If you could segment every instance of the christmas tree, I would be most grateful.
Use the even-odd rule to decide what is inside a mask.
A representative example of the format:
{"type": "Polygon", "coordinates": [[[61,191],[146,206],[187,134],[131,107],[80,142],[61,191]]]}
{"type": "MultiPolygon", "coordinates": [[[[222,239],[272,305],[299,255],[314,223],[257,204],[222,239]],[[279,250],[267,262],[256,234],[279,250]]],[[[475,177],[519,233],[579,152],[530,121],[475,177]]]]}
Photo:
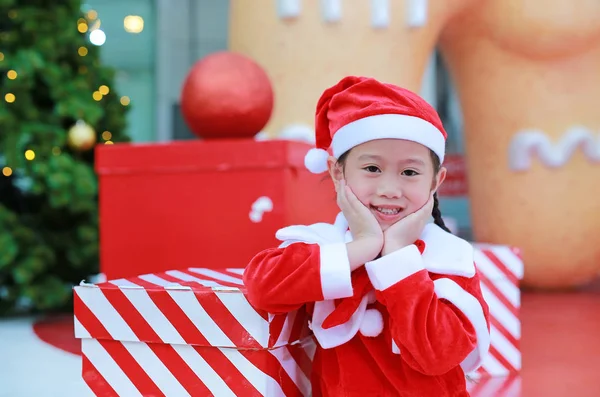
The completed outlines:
{"type": "Polygon", "coordinates": [[[0,0],[0,310],[0,314],[68,309],[72,303],[72,286],[98,272],[98,238],[97,181],[94,169],[94,145],[127,141],[125,134],[128,99],[117,94],[113,86],[114,70],[100,65],[99,47],[90,44],[90,37],[99,22],[94,11],[82,12],[80,0],[0,0]]]}

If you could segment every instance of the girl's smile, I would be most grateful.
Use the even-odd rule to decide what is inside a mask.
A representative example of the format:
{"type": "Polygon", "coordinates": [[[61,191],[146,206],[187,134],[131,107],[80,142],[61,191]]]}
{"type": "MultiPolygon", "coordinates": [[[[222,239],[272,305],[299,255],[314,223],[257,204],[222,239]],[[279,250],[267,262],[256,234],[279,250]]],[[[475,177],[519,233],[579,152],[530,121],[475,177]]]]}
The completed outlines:
{"type": "Polygon", "coordinates": [[[400,220],[403,216],[403,208],[398,206],[384,205],[371,205],[370,208],[380,223],[381,224],[392,224],[400,220]]]}

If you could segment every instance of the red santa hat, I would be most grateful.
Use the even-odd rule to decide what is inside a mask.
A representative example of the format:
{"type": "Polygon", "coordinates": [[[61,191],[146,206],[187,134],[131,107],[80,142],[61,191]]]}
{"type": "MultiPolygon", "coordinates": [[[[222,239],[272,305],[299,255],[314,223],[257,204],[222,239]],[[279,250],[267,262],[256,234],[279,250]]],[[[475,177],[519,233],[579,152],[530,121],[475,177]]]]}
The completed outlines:
{"type": "Polygon", "coordinates": [[[350,76],[343,78],[340,82],[324,91],[317,105],[315,121],[316,148],[310,149],[305,158],[305,166],[313,173],[321,173],[327,170],[328,150],[336,158],[355,146],[372,140],[393,138],[407,140],[419,143],[431,149],[443,163],[445,152],[445,143],[447,134],[435,109],[418,95],[406,89],[389,84],[382,83],[372,78],[350,76]]]}

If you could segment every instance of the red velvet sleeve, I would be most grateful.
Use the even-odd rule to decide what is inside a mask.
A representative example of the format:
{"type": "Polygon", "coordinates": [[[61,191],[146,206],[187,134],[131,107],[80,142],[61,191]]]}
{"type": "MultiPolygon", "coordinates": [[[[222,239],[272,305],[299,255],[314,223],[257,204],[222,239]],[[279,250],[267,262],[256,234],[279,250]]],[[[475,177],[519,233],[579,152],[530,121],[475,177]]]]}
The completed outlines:
{"type": "Polygon", "coordinates": [[[477,368],[489,349],[489,309],[482,296],[478,276],[470,277],[432,275],[423,267],[422,258],[416,246],[410,246],[366,264],[367,272],[377,292],[378,300],[386,306],[390,316],[390,325],[392,337],[404,361],[414,369],[428,375],[442,375],[460,364],[467,373],[477,368]]]}
{"type": "Polygon", "coordinates": [[[299,243],[295,243],[283,248],[275,248],[266,250],[256,255],[245,268],[243,278],[249,302],[255,307],[276,314],[296,310],[306,303],[352,296],[352,289],[350,269],[348,262],[345,244],[339,243],[322,245],[299,243]]]}

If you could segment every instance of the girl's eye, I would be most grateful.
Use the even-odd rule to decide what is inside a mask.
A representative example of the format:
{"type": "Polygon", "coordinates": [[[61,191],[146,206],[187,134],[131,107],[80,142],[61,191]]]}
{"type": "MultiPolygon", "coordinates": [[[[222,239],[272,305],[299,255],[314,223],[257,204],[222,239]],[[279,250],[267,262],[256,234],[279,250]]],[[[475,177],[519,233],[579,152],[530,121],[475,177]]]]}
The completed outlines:
{"type": "Polygon", "coordinates": [[[371,165],[364,168],[364,170],[365,170],[369,172],[374,173],[380,172],[380,169],[376,166],[371,165]]]}
{"type": "Polygon", "coordinates": [[[402,174],[406,176],[415,176],[419,174],[416,171],[412,170],[404,170],[402,174]]]}

